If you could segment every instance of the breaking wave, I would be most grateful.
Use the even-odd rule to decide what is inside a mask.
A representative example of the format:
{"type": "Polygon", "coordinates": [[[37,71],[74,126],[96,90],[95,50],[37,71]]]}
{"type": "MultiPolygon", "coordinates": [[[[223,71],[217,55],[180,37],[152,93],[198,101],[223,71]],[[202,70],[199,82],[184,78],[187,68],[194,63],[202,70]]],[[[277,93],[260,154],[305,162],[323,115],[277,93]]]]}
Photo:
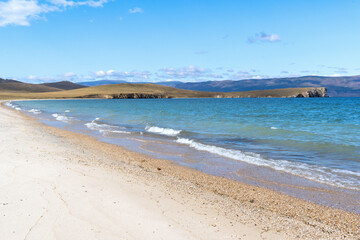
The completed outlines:
{"type": "Polygon", "coordinates": [[[41,112],[41,111],[36,109],[32,109],[27,112],[29,112],[35,114],[40,114],[41,112]]]}
{"type": "Polygon", "coordinates": [[[93,121],[85,124],[86,127],[92,130],[97,131],[103,134],[108,133],[131,133],[120,129],[124,129],[118,126],[111,125],[99,122],[100,118],[95,118],[93,121]]]}
{"type": "Polygon", "coordinates": [[[6,102],[5,104],[6,106],[14,109],[18,111],[19,111],[22,109],[16,105],[15,105],[10,102],[6,102]]]}
{"type": "Polygon", "coordinates": [[[283,160],[265,159],[259,154],[246,152],[209,145],[197,142],[193,140],[184,138],[178,138],[175,142],[182,144],[188,145],[188,146],[197,150],[204,151],[235,160],[240,161],[259,166],[267,167],[299,176],[315,181],[338,187],[343,187],[358,190],[360,190],[358,183],[360,179],[360,173],[347,170],[336,169],[320,166],[307,164],[305,163],[294,162],[283,160]],[[346,174],[346,180],[344,177],[346,174]]]}
{"type": "Polygon", "coordinates": [[[66,123],[71,121],[71,118],[66,116],[55,113],[56,114],[52,114],[52,115],[55,119],[59,121],[66,122],[66,123]]]}
{"type": "Polygon", "coordinates": [[[181,130],[177,130],[169,128],[162,128],[154,126],[146,126],[145,130],[148,132],[164,135],[169,136],[176,136],[181,133],[181,130]]]}
{"type": "Polygon", "coordinates": [[[11,102],[7,102],[4,104],[8,107],[14,108],[14,106],[11,102]]]}

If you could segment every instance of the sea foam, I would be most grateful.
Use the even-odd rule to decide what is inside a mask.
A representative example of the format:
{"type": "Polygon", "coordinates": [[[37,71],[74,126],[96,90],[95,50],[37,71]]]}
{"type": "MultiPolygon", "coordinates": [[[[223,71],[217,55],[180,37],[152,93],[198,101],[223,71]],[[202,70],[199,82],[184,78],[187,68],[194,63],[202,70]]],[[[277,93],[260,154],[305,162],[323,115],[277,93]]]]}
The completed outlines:
{"type": "Polygon", "coordinates": [[[95,118],[93,121],[85,124],[86,127],[92,130],[97,131],[103,134],[110,133],[131,133],[129,132],[120,130],[120,129],[124,129],[118,126],[110,125],[103,123],[101,123],[99,122],[100,118],[95,118]]]}
{"type": "Polygon", "coordinates": [[[40,114],[41,112],[41,111],[36,109],[32,109],[27,112],[29,112],[35,114],[40,114]]]}
{"type": "Polygon", "coordinates": [[[358,186],[359,173],[347,170],[334,169],[320,166],[297,162],[294,162],[283,160],[265,159],[259,154],[249,152],[245,152],[238,150],[228,149],[216,146],[200,143],[190,139],[182,138],[178,138],[175,142],[182,144],[188,145],[188,146],[197,150],[204,151],[235,160],[240,161],[259,166],[266,167],[303,177],[315,181],[338,187],[344,187],[357,190],[360,190],[360,186],[358,186]],[[347,174],[347,180],[343,180],[342,174],[347,174]]]}
{"type": "Polygon", "coordinates": [[[177,130],[169,128],[163,128],[155,126],[146,126],[145,130],[148,132],[164,135],[169,136],[176,136],[181,133],[181,130],[177,130]]]}
{"type": "Polygon", "coordinates": [[[56,114],[52,114],[52,115],[56,120],[64,122],[70,122],[71,120],[71,118],[66,116],[55,113],[56,114]]]}
{"type": "Polygon", "coordinates": [[[22,110],[21,109],[21,108],[15,105],[14,105],[10,102],[6,102],[5,105],[14,109],[18,111],[22,110]]]}
{"type": "Polygon", "coordinates": [[[9,107],[14,108],[13,104],[10,103],[12,102],[6,102],[5,105],[9,107]]]}

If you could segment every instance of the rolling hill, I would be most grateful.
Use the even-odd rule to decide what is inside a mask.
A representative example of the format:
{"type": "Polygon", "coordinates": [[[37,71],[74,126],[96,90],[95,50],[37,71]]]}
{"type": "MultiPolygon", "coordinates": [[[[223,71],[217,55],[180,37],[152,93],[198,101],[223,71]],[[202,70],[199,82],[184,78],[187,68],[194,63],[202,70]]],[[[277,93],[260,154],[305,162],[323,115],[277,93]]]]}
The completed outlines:
{"type": "Polygon", "coordinates": [[[123,99],[132,98],[229,98],[236,97],[234,98],[245,97],[326,97],[326,88],[309,88],[287,89],[268,90],[262,91],[238,92],[232,92],[228,93],[220,92],[210,92],[186,90],[154,84],[134,84],[122,83],[124,84],[106,85],[69,90],[46,92],[0,92],[0,99],[53,99],[76,98],[125,98],[123,99]]]}
{"type": "Polygon", "coordinates": [[[41,85],[45,86],[59,89],[64,90],[69,90],[83,88],[88,87],[83,85],[78,84],[68,81],[62,81],[60,82],[47,83],[41,84],[41,85]]]}
{"type": "Polygon", "coordinates": [[[40,92],[44,92],[59,91],[62,89],[55,88],[50,86],[46,86],[37,84],[33,84],[25,83],[19,81],[3,79],[0,78],[0,92],[35,92],[33,93],[40,92]]]}
{"type": "MultiPolygon", "coordinates": [[[[224,92],[248,91],[274,89],[293,88],[316,87],[327,87],[329,96],[334,97],[360,97],[360,76],[338,77],[310,76],[302,76],[304,77],[282,78],[254,79],[240,80],[209,81],[201,82],[181,82],[177,81],[163,82],[155,82],[155,84],[174,87],[181,89],[200,91],[224,92]]],[[[126,81],[104,80],[99,81],[78,83],[89,86],[98,86],[106,84],[114,84],[123,83],[126,81]]]]}
{"type": "Polygon", "coordinates": [[[328,91],[329,96],[334,97],[360,97],[360,76],[344,77],[332,77],[310,76],[303,76],[305,77],[285,78],[254,79],[233,81],[230,80],[224,81],[190,82],[182,83],[175,85],[176,88],[200,91],[210,91],[225,92],[244,91],[262,90],[273,89],[294,88],[313,87],[326,87],[328,91]]]}

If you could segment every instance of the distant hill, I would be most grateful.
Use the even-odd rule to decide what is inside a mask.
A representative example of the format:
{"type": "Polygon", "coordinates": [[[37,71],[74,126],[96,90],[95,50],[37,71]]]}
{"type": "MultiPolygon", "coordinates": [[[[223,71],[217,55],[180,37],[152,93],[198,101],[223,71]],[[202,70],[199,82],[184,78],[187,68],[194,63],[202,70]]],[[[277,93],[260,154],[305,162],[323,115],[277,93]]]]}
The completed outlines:
{"type": "Polygon", "coordinates": [[[62,82],[45,83],[40,85],[51,87],[63,90],[69,90],[83,88],[88,87],[83,85],[82,85],[70,82],[71,81],[60,81],[62,82]]]}
{"type": "Polygon", "coordinates": [[[231,92],[238,91],[248,91],[272,89],[292,88],[313,87],[326,87],[328,91],[329,96],[334,97],[360,97],[360,76],[342,77],[332,77],[310,76],[303,76],[305,77],[285,78],[254,79],[233,81],[229,80],[223,81],[191,82],[177,84],[173,87],[183,89],[201,91],[231,92]]]}
{"type": "Polygon", "coordinates": [[[61,89],[56,88],[37,84],[33,84],[25,83],[18,81],[14,80],[2,79],[0,77],[0,92],[34,92],[32,93],[47,92],[60,91],[61,89]]]}
{"type": "MultiPolygon", "coordinates": [[[[285,78],[254,79],[240,80],[209,81],[203,82],[182,82],[178,81],[162,82],[155,82],[155,84],[189,90],[201,91],[224,92],[247,91],[251,91],[273,89],[295,88],[314,87],[327,87],[329,96],[334,97],[360,97],[360,76],[340,77],[305,76],[301,77],[285,78]]],[[[90,86],[97,86],[109,84],[127,83],[124,81],[120,81],[100,80],[102,81],[86,82],[80,82],[79,84],[90,86]]]]}
{"type": "MultiPolygon", "coordinates": [[[[326,87],[330,97],[360,97],[360,76],[340,77],[305,76],[304,77],[284,78],[254,79],[231,81],[233,80],[217,81],[195,82],[181,82],[177,81],[163,82],[157,82],[158,89],[161,89],[161,86],[172,87],[184,90],[191,90],[201,92],[215,92],[219,93],[234,92],[243,92],[263,90],[297,88],[320,87],[326,87]]],[[[8,91],[11,92],[31,92],[35,93],[46,92],[51,92],[76,89],[86,89],[88,85],[101,86],[112,84],[118,84],[125,81],[103,80],[91,82],[74,83],[66,81],[60,82],[40,84],[33,84],[25,83],[13,80],[5,79],[0,79],[0,92],[8,91]]],[[[130,86],[138,85],[142,86],[148,84],[142,83],[126,83],[130,86]]],[[[201,98],[202,94],[199,95],[201,98]]]]}
{"type": "MultiPolygon", "coordinates": [[[[175,87],[176,89],[176,86],[183,83],[184,82],[178,81],[166,81],[164,82],[153,82],[153,84],[161,85],[171,87],[175,87]]],[[[145,83],[147,82],[140,82],[144,84],[145,83]]]]}
{"type": "Polygon", "coordinates": [[[33,93],[29,92],[25,93],[9,92],[0,92],[0,99],[17,99],[21,98],[34,99],[54,99],[77,98],[98,98],[123,99],[146,98],[223,98],[256,97],[326,97],[326,88],[309,88],[266,90],[261,91],[239,92],[232,92],[228,93],[220,92],[210,92],[186,90],[154,84],[136,84],[122,83],[124,84],[106,85],[69,90],[58,91],[54,92],[49,92],[33,93]]]}
{"type": "Polygon", "coordinates": [[[80,82],[75,83],[77,84],[85,86],[97,86],[113,84],[127,83],[126,81],[118,80],[100,80],[96,81],[80,82]]]}

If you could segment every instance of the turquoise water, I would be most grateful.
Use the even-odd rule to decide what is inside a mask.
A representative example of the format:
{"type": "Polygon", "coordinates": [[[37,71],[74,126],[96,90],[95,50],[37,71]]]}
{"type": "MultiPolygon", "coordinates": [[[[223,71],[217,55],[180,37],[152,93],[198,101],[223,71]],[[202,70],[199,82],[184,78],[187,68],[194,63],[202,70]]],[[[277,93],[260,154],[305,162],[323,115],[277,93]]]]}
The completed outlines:
{"type": "Polygon", "coordinates": [[[57,100],[23,101],[11,102],[9,105],[27,112],[54,125],[58,124],[62,127],[75,128],[89,134],[98,134],[105,138],[122,138],[127,135],[139,138],[153,138],[174,144],[181,149],[187,148],[217,156],[221,156],[223,161],[233,161],[244,162],[258,166],[263,166],[329,185],[351,189],[360,190],[360,98],[320,98],[298,99],[141,99],[109,100],[57,100]]]}

